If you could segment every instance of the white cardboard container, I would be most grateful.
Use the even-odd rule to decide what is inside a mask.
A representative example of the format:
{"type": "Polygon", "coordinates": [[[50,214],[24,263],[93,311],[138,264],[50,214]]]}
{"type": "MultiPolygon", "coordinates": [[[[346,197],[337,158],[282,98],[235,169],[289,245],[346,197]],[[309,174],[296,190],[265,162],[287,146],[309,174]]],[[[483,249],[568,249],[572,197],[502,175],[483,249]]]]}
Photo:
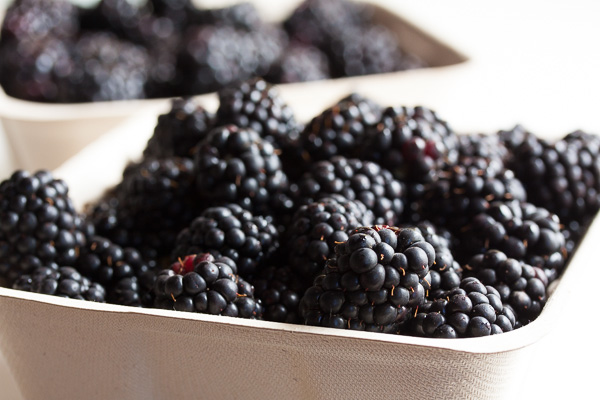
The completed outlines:
{"type": "MultiPolygon", "coordinates": [[[[300,398],[305,399],[443,399],[501,399],[513,393],[516,381],[530,373],[535,347],[563,317],[565,309],[575,310],[582,297],[577,291],[589,260],[594,256],[594,243],[600,239],[600,224],[596,220],[537,320],[519,330],[491,337],[447,340],[341,330],[154,309],[143,309],[60,298],[0,288],[0,348],[24,399],[163,399],[167,398],[232,399],[300,398]]],[[[118,181],[123,167],[130,161],[139,159],[159,115],[165,109],[143,112],[128,119],[116,129],[104,135],[54,171],[54,176],[66,180],[76,206],[82,207],[118,181]]],[[[309,104],[287,87],[280,90],[294,109],[321,108],[328,97],[309,104]]],[[[203,96],[207,109],[215,109],[216,95],[203,96]]]]}
{"type": "MultiPolygon", "coordinates": [[[[154,99],[72,104],[50,104],[19,100],[6,95],[0,87],[0,120],[7,140],[12,150],[15,167],[30,170],[45,168],[53,169],[90,143],[122,122],[128,117],[143,110],[161,106],[169,99],[154,99]]],[[[401,45],[405,50],[418,56],[431,66],[423,70],[403,71],[385,75],[388,79],[399,80],[410,79],[414,75],[427,71],[435,74],[437,70],[461,65],[467,60],[465,56],[441,40],[428,34],[422,29],[412,24],[394,11],[393,4],[388,7],[380,1],[365,1],[373,3],[375,10],[375,19],[396,32],[401,45]]],[[[257,7],[267,21],[282,20],[301,0],[271,2],[260,0],[253,0],[257,7]]],[[[351,85],[368,83],[373,76],[363,76],[331,80],[329,85],[343,88],[346,92],[351,85]]],[[[204,6],[224,7],[223,3],[215,2],[207,4],[203,2],[204,6]]]]}

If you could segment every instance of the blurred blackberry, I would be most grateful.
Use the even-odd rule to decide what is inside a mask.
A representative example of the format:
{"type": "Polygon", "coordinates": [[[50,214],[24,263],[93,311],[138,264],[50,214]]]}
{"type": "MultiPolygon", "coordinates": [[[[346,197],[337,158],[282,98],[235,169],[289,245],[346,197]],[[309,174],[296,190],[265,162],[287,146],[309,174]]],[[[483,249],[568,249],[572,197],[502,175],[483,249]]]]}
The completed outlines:
{"type": "Polygon", "coordinates": [[[489,209],[485,212],[474,216],[470,223],[462,229],[459,235],[460,244],[456,255],[460,262],[467,262],[475,255],[484,253],[491,249],[496,249],[501,251],[509,257],[544,270],[551,281],[555,280],[561,272],[565,264],[566,257],[565,238],[561,230],[560,221],[556,215],[543,208],[534,205],[513,200],[514,201],[497,201],[490,203],[489,209]]]}
{"type": "Polygon", "coordinates": [[[455,260],[452,252],[453,240],[451,233],[435,226],[430,221],[422,221],[415,225],[415,228],[419,230],[425,240],[432,245],[435,251],[435,262],[430,266],[428,279],[429,285],[427,296],[429,298],[441,298],[445,292],[459,287],[463,274],[460,264],[455,260]]]}
{"type": "Polygon", "coordinates": [[[465,277],[460,283],[460,287],[447,292],[445,298],[435,299],[424,304],[418,311],[414,319],[410,321],[410,332],[419,336],[439,338],[476,337],[487,336],[507,332],[516,328],[516,318],[512,309],[504,305],[497,290],[493,286],[485,285],[475,277],[465,277]]]}
{"type": "Polygon", "coordinates": [[[143,21],[151,17],[152,10],[148,3],[133,2],[126,0],[100,0],[96,5],[90,8],[81,9],[80,22],[82,31],[107,32],[117,35],[120,39],[130,41],[141,42],[140,26],[143,21]]]}
{"type": "Polygon", "coordinates": [[[177,55],[179,44],[181,40],[180,35],[172,32],[171,25],[167,24],[163,27],[160,23],[162,20],[157,20],[158,27],[152,29],[153,34],[158,29],[159,39],[155,38],[152,42],[145,46],[148,52],[150,61],[148,76],[144,89],[147,98],[159,98],[172,97],[181,95],[186,92],[181,86],[185,84],[182,75],[178,69],[177,64],[177,55]],[[166,39],[163,35],[167,35],[166,39]]]}
{"type": "Polygon", "coordinates": [[[149,296],[153,285],[156,272],[156,264],[149,263],[144,260],[140,252],[130,247],[121,247],[105,237],[94,235],[89,238],[86,246],[82,248],[74,266],[81,274],[95,282],[101,283],[107,292],[107,301],[122,305],[149,306],[149,296]]]}
{"type": "Polygon", "coordinates": [[[516,149],[521,146],[526,142],[530,140],[536,141],[537,139],[535,135],[529,131],[522,125],[517,125],[512,128],[508,130],[499,130],[495,135],[498,139],[501,145],[507,149],[507,160],[512,160],[515,154],[516,149]]]}
{"type": "Polygon", "coordinates": [[[291,141],[297,139],[301,126],[296,120],[292,109],[280,95],[278,89],[261,78],[254,78],[218,91],[219,105],[217,112],[218,125],[232,124],[240,127],[253,129],[264,139],[270,142],[278,149],[289,146],[291,141]]]}
{"type": "Polygon", "coordinates": [[[346,27],[340,34],[335,36],[326,47],[326,53],[329,57],[332,77],[338,77],[355,76],[386,73],[397,71],[402,67],[401,61],[404,56],[400,48],[398,40],[394,33],[382,25],[370,24],[366,26],[346,27]]]}
{"type": "Polygon", "coordinates": [[[173,157],[164,159],[148,159],[138,163],[129,165],[124,171],[122,180],[106,198],[91,209],[88,214],[98,233],[125,247],[134,247],[154,258],[169,255],[175,242],[177,234],[200,212],[202,205],[195,196],[194,171],[193,163],[191,159],[173,157]]]}
{"type": "Polygon", "coordinates": [[[518,323],[517,327],[525,325],[537,318],[541,312],[547,300],[547,293],[548,279],[545,273],[540,268],[532,266],[512,258],[507,257],[503,252],[496,250],[490,250],[485,253],[472,257],[467,266],[468,272],[479,279],[483,284],[492,286],[497,289],[504,304],[509,304],[515,312],[518,323]]]}
{"type": "Polygon", "coordinates": [[[111,33],[105,32],[83,34],[75,45],[73,52],[75,67],[72,73],[65,77],[65,85],[71,89],[68,96],[69,102],[87,102],[146,98],[144,87],[147,81],[150,61],[147,49],[119,39],[111,33]]]}
{"type": "Polygon", "coordinates": [[[372,12],[372,8],[355,2],[350,2],[343,0],[305,0],[297,6],[289,16],[284,20],[283,25],[291,39],[323,49],[332,41],[332,39],[338,36],[349,27],[353,27],[365,25],[370,19],[372,12]]]}
{"type": "Polygon", "coordinates": [[[159,18],[164,18],[172,22],[173,27],[180,32],[184,31],[189,25],[196,23],[196,18],[198,18],[199,11],[198,9],[191,0],[149,0],[149,3],[152,9],[152,15],[159,18]]]}
{"type": "Polygon", "coordinates": [[[320,198],[334,194],[339,194],[350,200],[357,200],[366,205],[367,209],[371,210],[375,217],[375,224],[396,225],[401,218],[405,203],[405,186],[400,182],[392,177],[391,173],[372,162],[335,156],[328,161],[321,161],[313,164],[308,172],[301,177],[293,194],[297,199],[296,204],[300,205],[318,201],[320,198]]]}
{"type": "Polygon", "coordinates": [[[236,264],[240,275],[246,279],[251,279],[265,264],[278,248],[279,244],[279,234],[271,218],[253,214],[236,204],[228,204],[224,206],[207,208],[185,228],[181,231],[177,237],[172,254],[173,259],[182,258],[189,254],[210,253],[216,257],[221,256],[231,258],[236,264]]]}
{"type": "Polygon", "coordinates": [[[268,266],[260,271],[257,277],[251,281],[255,289],[254,293],[255,297],[261,304],[263,311],[263,319],[269,321],[301,324],[301,320],[298,312],[298,305],[303,292],[303,286],[298,278],[290,267],[286,266],[268,266]]]}
{"type": "Polygon", "coordinates": [[[0,45],[0,84],[7,95],[24,100],[42,102],[63,102],[68,101],[66,88],[63,82],[68,75],[72,73],[75,67],[70,51],[70,42],[50,36],[49,37],[32,39],[28,37],[7,41],[0,45]]]}
{"type": "Polygon", "coordinates": [[[204,255],[200,254],[198,256],[190,255],[185,258],[193,258],[193,270],[184,274],[177,274],[173,268],[163,270],[158,274],[154,287],[154,307],[179,311],[194,312],[252,319],[259,319],[263,310],[254,298],[254,287],[237,275],[234,263],[221,259],[206,261],[204,255]]]}
{"type": "Polygon", "coordinates": [[[334,156],[339,155],[347,157],[356,157],[362,150],[367,131],[379,121],[381,111],[381,107],[373,101],[358,94],[354,93],[339,101],[316,116],[306,125],[301,133],[299,144],[304,159],[308,162],[327,160],[334,156]]]}
{"type": "Polygon", "coordinates": [[[236,29],[249,32],[259,30],[265,23],[259,13],[254,4],[250,2],[243,1],[238,3],[219,8],[203,8],[199,9],[195,18],[194,23],[200,25],[223,25],[230,26],[236,29]]]}
{"type": "Polygon", "coordinates": [[[58,296],[63,297],[105,303],[106,292],[103,286],[90,280],[79,273],[75,268],[67,266],[63,266],[56,269],[50,267],[42,266],[36,268],[29,273],[19,277],[11,287],[15,289],[31,292],[58,296]]]}
{"type": "Polygon", "coordinates": [[[33,174],[19,169],[0,184],[0,285],[10,287],[19,276],[30,273],[36,268],[55,263],[59,267],[73,265],[80,250],[85,244],[87,229],[85,222],[76,211],[68,192],[68,186],[64,181],[54,178],[49,171],[41,170],[33,174]]]}
{"type": "Polygon", "coordinates": [[[475,215],[485,212],[493,201],[516,200],[523,202],[527,200],[526,192],[521,182],[514,175],[512,170],[505,169],[501,161],[495,158],[488,159],[480,157],[469,158],[463,155],[458,164],[444,167],[439,170],[437,179],[425,185],[425,190],[420,204],[422,216],[437,225],[443,226],[455,232],[463,228],[475,215]]]}
{"type": "Polygon", "coordinates": [[[18,40],[28,40],[35,41],[47,38],[53,38],[63,40],[73,39],[78,34],[79,28],[79,12],[77,7],[69,1],[63,0],[14,0],[5,10],[2,24],[0,32],[0,47],[9,41],[18,40]]]}
{"type": "Polygon", "coordinates": [[[398,333],[402,327],[425,301],[425,289],[422,283],[435,259],[435,252],[432,245],[426,242],[418,230],[410,228],[388,228],[376,226],[358,228],[350,233],[348,240],[338,244],[335,250],[336,256],[329,259],[321,275],[316,278],[313,285],[305,293],[300,302],[300,313],[305,324],[345,329],[376,331],[390,333],[398,333]]]}
{"type": "Polygon", "coordinates": [[[366,136],[360,157],[377,162],[392,172],[396,178],[403,181],[424,183],[434,180],[437,171],[444,165],[453,165],[457,163],[459,143],[457,136],[447,123],[443,120],[433,111],[427,108],[419,106],[414,108],[404,107],[388,107],[383,111],[383,115],[379,122],[370,129],[366,136]]]}
{"type": "Polygon", "coordinates": [[[311,286],[315,278],[323,269],[327,260],[333,256],[336,244],[346,241],[350,231],[361,226],[368,226],[373,224],[374,216],[364,205],[358,201],[349,200],[340,195],[333,195],[302,206],[296,211],[284,235],[285,241],[285,250],[290,268],[298,277],[302,283],[304,290],[311,286]]]}
{"type": "Polygon", "coordinates": [[[523,183],[527,192],[529,201],[558,215],[561,220],[566,223],[573,221],[582,222],[596,214],[600,206],[600,138],[594,135],[578,132],[574,132],[561,140],[551,143],[545,140],[538,138],[531,134],[514,151],[514,156],[508,166],[514,170],[516,175],[523,183]]]}
{"type": "Polygon", "coordinates": [[[194,148],[207,134],[212,128],[214,124],[214,115],[205,109],[192,98],[179,98],[171,100],[171,106],[168,112],[159,116],[152,136],[149,140],[143,152],[144,157],[166,158],[171,157],[192,157],[194,148]]]}
{"type": "Polygon", "coordinates": [[[249,128],[241,128],[234,125],[225,125],[212,130],[206,138],[197,147],[194,158],[196,174],[196,186],[197,194],[201,201],[209,205],[221,205],[227,203],[236,203],[256,214],[270,214],[287,213],[293,206],[288,196],[289,182],[287,176],[283,171],[278,153],[270,142],[262,139],[257,132],[249,128]]]}
{"type": "Polygon", "coordinates": [[[279,59],[274,63],[266,76],[266,80],[272,83],[287,83],[317,81],[331,78],[327,56],[320,50],[316,47],[295,42],[288,45],[279,59]]]}
{"type": "Polygon", "coordinates": [[[457,135],[458,143],[458,149],[460,158],[481,158],[488,159],[496,163],[500,163],[504,164],[508,157],[509,151],[504,142],[499,135],[477,134],[462,134],[457,135]]]}

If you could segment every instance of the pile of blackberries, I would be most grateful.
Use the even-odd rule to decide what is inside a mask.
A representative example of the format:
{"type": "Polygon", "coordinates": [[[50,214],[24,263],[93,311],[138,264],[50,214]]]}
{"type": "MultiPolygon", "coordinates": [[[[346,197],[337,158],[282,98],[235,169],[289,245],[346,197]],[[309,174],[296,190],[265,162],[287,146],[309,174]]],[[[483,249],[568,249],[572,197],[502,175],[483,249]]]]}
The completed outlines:
{"type": "Polygon", "coordinates": [[[80,7],[66,0],[15,0],[6,11],[0,34],[0,85],[9,96],[37,102],[70,103],[183,96],[212,92],[258,75],[273,83],[299,82],[397,71],[425,67],[425,62],[400,48],[398,36],[374,17],[372,6],[345,0],[305,0],[280,23],[265,22],[251,3],[244,2],[215,9],[197,7],[191,0],[102,0],[91,7],[80,7]]]}
{"type": "Polygon", "coordinates": [[[218,110],[208,111],[192,97],[173,99],[171,110],[158,118],[155,130],[139,160],[125,167],[122,180],[80,213],[73,208],[64,182],[43,171],[32,174],[20,170],[0,184],[0,284],[17,289],[129,306],[150,307],[336,328],[441,338],[488,336],[514,330],[537,319],[549,297],[549,285],[560,277],[600,207],[600,137],[579,130],[551,143],[519,127],[490,134],[459,134],[434,111],[423,107],[386,107],[357,94],[347,95],[305,124],[298,121],[275,87],[258,77],[221,90],[218,110]]]}

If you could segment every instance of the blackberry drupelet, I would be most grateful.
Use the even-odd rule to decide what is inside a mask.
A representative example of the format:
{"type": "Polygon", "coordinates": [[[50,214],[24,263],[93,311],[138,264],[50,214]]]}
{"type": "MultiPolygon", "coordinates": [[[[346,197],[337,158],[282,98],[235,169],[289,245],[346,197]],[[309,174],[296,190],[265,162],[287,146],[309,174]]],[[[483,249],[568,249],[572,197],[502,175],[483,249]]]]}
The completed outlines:
{"type": "Polygon", "coordinates": [[[354,93],[342,99],[313,118],[304,128],[300,135],[299,145],[304,159],[307,163],[329,159],[335,156],[356,157],[362,150],[367,130],[374,126],[380,119],[381,108],[377,103],[358,94],[354,93]]]}
{"type": "Polygon", "coordinates": [[[296,120],[294,113],[279,93],[278,88],[268,83],[263,78],[254,78],[218,91],[219,101],[219,107],[217,111],[217,120],[219,125],[231,124],[243,128],[250,128],[257,132],[262,138],[272,143],[276,148],[281,149],[290,145],[292,141],[297,139],[301,126],[296,120]]]}
{"type": "Polygon", "coordinates": [[[378,162],[385,168],[391,171],[397,179],[409,182],[427,183],[434,180],[436,172],[444,165],[453,165],[457,163],[459,143],[457,136],[446,121],[442,120],[434,111],[424,107],[418,106],[413,108],[407,107],[386,107],[381,118],[368,132],[362,149],[361,158],[378,162]]]}
{"type": "Polygon", "coordinates": [[[504,253],[498,250],[490,250],[485,253],[474,256],[465,267],[470,275],[477,277],[483,284],[492,286],[499,292],[502,303],[510,305],[515,313],[518,322],[515,327],[526,325],[538,317],[547,300],[547,291],[548,279],[545,273],[540,268],[529,265],[515,259],[507,257],[504,253]]]}
{"type": "Polygon", "coordinates": [[[82,275],[102,285],[107,291],[107,301],[124,305],[149,306],[149,295],[153,286],[156,270],[155,264],[146,262],[136,249],[129,247],[121,247],[105,237],[95,235],[88,238],[88,244],[82,248],[79,256],[74,266],[82,275]]]}
{"type": "Polygon", "coordinates": [[[402,327],[412,316],[417,308],[425,302],[425,289],[423,284],[435,259],[435,252],[432,245],[425,241],[420,232],[416,229],[375,226],[359,228],[351,232],[347,241],[338,244],[335,250],[336,256],[329,259],[321,275],[316,278],[313,285],[305,293],[300,302],[300,312],[305,324],[346,329],[374,331],[390,333],[398,333],[402,327]]]}
{"type": "Polygon", "coordinates": [[[253,319],[261,319],[262,309],[259,303],[254,299],[254,287],[237,275],[235,263],[230,260],[216,258],[214,261],[206,261],[204,254],[186,256],[183,263],[188,263],[187,258],[192,258],[193,270],[184,274],[175,273],[174,268],[164,269],[158,273],[154,287],[154,307],[174,310],[253,319]]]}
{"type": "Polygon", "coordinates": [[[295,212],[284,236],[285,250],[290,268],[298,277],[302,283],[304,290],[311,286],[315,278],[325,267],[326,260],[334,256],[334,251],[336,244],[347,240],[350,231],[361,226],[368,226],[373,224],[374,216],[361,202],[347,199],[340,195],[333,195],[302,206],[295,212]]]}
{"type": "Polygon", "coordinates": [[[272,83],[287,83],[317,81],[331,78],[327,56],[320,50],[316,47],[296,42],[288,44],[282,55],[273,65],[265,77],[266,80],[272,83]]]}
{"type": "Polygon", "coordinates": [[[475,215],[485,212],[493,201],[516,200],[523,202],[527,200],[525,189],[520,181],[514,175],[512,170],[505,169],[501,161],[495,158],[469,157],[463,156],[456,165],[445,166],[438,171],[438,176],[436,180],[425,185],[423,195],[419,203],[421,216],[436,224],[456,232],[463,228],[475,215]]]}
{"type": "Polygon", "coordinates": [[[268,266],[260,271],[257,278],[250,280],[255,289],[254,294],[256,300],[260,302],[263,312],[263,319],[269,321],[301,324],[301,319],[298,312],[298,306],[302,295],[304,291],[304,286],[291,268],[285,265],[283,266],[268,266]]]}
{"type": "Polygon", "coordinates": [[[143,152],[143,156],[146,158],[192,157],[195,147],[208,133],[212,128],[215,122],[215,116],[198,103],[192,98],[178,98],[171,101],[171,106],[168,112],[159,116],[152,136],[149,140],[143,152]]]}
{"type": "Polygon", "coordinates": [[[283,172],[278,153],[271,143],[261,138],[257,132],[249,128],[241,128],[234,125],[226,125],[214,129],[209,134],[197,147],[194,158],[196,174],[196,186],[197,194],[201,201],[210,206],[228,203],[236,203],[256,214],[270,214],[287,213],[293,206],[288,196],[289,188],[288,176],[283,172]]]}
{"type": "Polygon", "coordinates": [[[561,230],[560,221],[556,215],[543,208],[534,205],[513,200],[492,202],[488,210],[473,217],[470,223],[464,227],[458,235],[459,243],[455,255],[462,263],[467,262],[475,255],[484,253],[492,248],[504,252],[507,256],[544,270],[550,281],[555,280],[562,271],[566,257],[565,238],[561,230]]]}
{"type": "Polygon", "coordinates": [[[29,273],[21,276],[16,280],[12,287],[14,289],[69,298],[99,302],[105,302],[106,294],[105,288],[101,285],[91,281],[87,278],[81,275],[75,268],[67,266],[63,266],[56,269],[52,267],[40,266],[29,273]]]}
{"type": "Polygon", "coordinates": [[[40,170],[33,174],[22,170],[18,170],[0,184],[0,284],[9,287],[21,275],[31,273],[35,268],[54,263],[59,267],[72,265],[76,259],[79,252],[86,242],[87,227],[84,220],[76,211],[68,192],[68,186],[64,181],[54,178],[50,171],[40,170]]]}
{"type": "Polygon", "coordinates": [[[170,254],[177,235],[192,219],[200,213],[202,206],[195,194],[195,171],[192,159],[174,157],[162,159],[147,159],[139,163],[129,165],[124,171],[122,180],[105,199],[94,206],[88,213],[89,217],[99,234],[107,237],[121,246],[138,248],[144,255],[149,255],[156,259],[170,254]]]}
{"type": "Polygon", "coordinates": [[[279,247],[279,234],[270,217],[255,215],[236,204],[228,204],[224,206],[207,208],[185,228],[180,232],[175,243],[172,258],[182,258],[189,254],[210,253],[217,257],[222,256],[232,259],[236,264],[240,275],[246,279],[250,279],[263,268],[269,259],[279,247]]]}
{"type": "Polygon", "coordinates": [[[355,159],[348,159],[340,156],[336,156],[327,161],[321,161],[313,164],[308,172],[301,177],[293,191],[293,196],[297,199],[296,204],[300,205],[318,201],[320,198],[334,194],[339,194],[350,200],[357,200],[365,204],[368,209],[372,211],[375,217],[375,224],[395,225],[400,221],[405,205],[405,185],[394,178],[390,172],[382,168],[377,163],[355,159]]]}
{"type": "Polygon", "coordinates": [[[487,336],[512,331],[516,326],[516,318],[511,308],[504,305],[498,292],[494,287],[484,284],[475,277],[467,277],[462,279],[460,287],[447,292],[444,298],[435,299],[427,302],[419,309],[414,319],[410,321],[410,332],[419,336],[439,338],[476,337],[487,336]]]}
{"type": "Polygon", "coordinates": [[[144,88],[148,78],[150,61],[148,52],[144,47],[119,39],[113,34],[109,32],[90,32],[82,35],[75,44],[73,51],[73,58],[75,66],[73,71],[64,78],[64,83],[69,90],[66,102],[89,102],[146,98],[144,88]]]}

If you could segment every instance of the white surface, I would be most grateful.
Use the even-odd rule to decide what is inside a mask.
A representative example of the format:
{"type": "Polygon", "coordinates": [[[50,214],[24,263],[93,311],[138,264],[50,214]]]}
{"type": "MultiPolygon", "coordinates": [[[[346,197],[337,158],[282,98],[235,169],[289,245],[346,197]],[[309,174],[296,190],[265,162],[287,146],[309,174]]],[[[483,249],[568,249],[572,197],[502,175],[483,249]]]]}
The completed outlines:
{"type": "MultiPolygon", "coordinates": [[[[400,103],[431,105],[458,130],[490,132],[520,123],[535,132],[559,136],[579,128],[600,134],[600,118],[597,113],[600,102],[600,51],[597,41],[600,36],[600,4],[591,0],[569,1],[508,1],[497,3],[457,0],[450,2],[431,0],[419,2],[405,0],[379,1],[383,4],[394,4],[403,15],[410,17],[420,26],[444,38],[449,43],[464,51],[472,58],[473,68],[467,71],[450,71],[445,78],[437,75],[435,85],[424,75],[416,75],[413,83],[405,82],[400,86],[406,91],[388,94],[400,103]]],[[[564,314],[569,323],[561,324],[535,347],[536,357],[520,385],[515,386],[520,392],[511,398],[589,398],[595,391],[595,368],[600,352],[596,334],[600,329],[594,310],[587,310],[585,304],[594,304],[594,288],[585,287],[579,297],[580,305],[564,314]]],[[[3,369],[0,359],[0,400],[19,399],[3,369]]],[[[0,176],[4,177],[11,173],[4,154],[10,154],[0,136],[0,176]]],[[[599,282],[600,269],[591,264],[584,282],[599,282]]],[[[374,84],[370,90],[378,91],[386,85],[374,84]]]]}

